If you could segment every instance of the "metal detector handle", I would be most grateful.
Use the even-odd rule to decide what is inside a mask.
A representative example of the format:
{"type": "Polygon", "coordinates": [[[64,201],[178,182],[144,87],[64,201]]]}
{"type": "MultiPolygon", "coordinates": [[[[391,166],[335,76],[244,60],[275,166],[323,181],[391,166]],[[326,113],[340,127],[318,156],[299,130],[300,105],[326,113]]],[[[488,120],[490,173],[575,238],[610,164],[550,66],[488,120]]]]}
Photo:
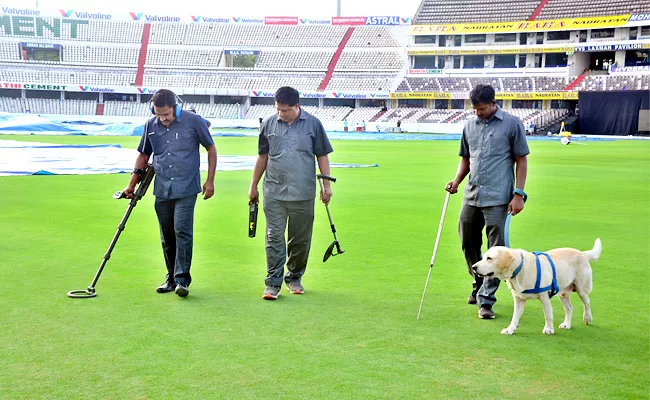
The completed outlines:
{"type": "Polygon", "coordinates": [[[336,178],[331,176],[322,174],[318,174],[317,177],[319,179],[327,180],[332,182],[336,182],[336,178]]]}
{"type": "MultiPolygon", "coordinates": [[[[324,189],[322,183],[322,179],[326,179],[335,181],[336,178],[335,178],[330,177],[330,176],[318,174],[317,176],[321,192],[323,192],[324,189]]],[[[335,240],[336,238],[336,232],[334,224],[329,207],[325,205],[328,217],[332,231],[334,234],[335,240]]]]}
{"type": "Polygon", "coordinates": [[[248,237],[253,238],[254,238],[256,234],[256,230],[258,214],[258,202],[256,201],[254,202],[249,202],[249,214],[248,233],[248,237]]]}
{"type": "MultiPolygon", "coordinates": [[[[146,193],[155,175],[155,172],[152,165],[150,163],[145,170],[137,187],[133,194],[133,198],[138,200],[142,198],[146,193]]],[[[113,196],[114,199],[120,199],[127,198],[123,191],[116,191],[113,196]]]]}

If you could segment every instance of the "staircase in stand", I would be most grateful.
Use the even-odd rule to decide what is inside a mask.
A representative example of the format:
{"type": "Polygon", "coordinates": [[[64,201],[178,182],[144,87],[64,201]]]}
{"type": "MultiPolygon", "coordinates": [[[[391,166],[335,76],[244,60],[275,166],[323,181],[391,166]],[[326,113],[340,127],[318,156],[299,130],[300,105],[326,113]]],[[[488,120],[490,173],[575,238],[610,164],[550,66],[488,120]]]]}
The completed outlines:
{"type": "Polygon", "coordinates": [[[339,60],[343,50],[347,44],[355,29],[354,27],[349,27],[341,41],[328,66],[326,74],[324,78],[320,84],[318,90],[321,91],[325,90],[331,79],[335,68],[339,60]]]}

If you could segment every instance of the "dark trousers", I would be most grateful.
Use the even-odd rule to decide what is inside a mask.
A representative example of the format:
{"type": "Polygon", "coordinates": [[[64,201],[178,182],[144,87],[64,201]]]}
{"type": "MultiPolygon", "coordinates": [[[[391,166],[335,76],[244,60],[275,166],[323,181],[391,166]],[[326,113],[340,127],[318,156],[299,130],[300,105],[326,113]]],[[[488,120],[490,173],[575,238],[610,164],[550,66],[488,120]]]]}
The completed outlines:
{"type": "Polygon", "coordinates": [[[161,240],[167,271],[167,281],[173,284],[180,284],[185,286],[189,286],[191,282],[190,267],[191,267],[193,244],[193,226],[194,212],[197,195],[194,195],[184,198],[169,200],[155,198],[155,208],[159,223],[161,240]]]}
{"type": "Polygon", "coordinates": [[[508,205],[504,205],[488,207],[475,207],[463,203],[459,219],[459,234],[469,274],[473,277],[473,285],[472,294],[477,295],[477,302],[479,306],[487,306],[491,307],[496,301],[495,294],[499,286],[500,281],[497,278],[483,277],[476,276],[471,269],[472,265],[481,260],[482,256],[481,250],[482,244],[482,233],[484,226],[486,229],[486,234],[488,241],[488,247],[505,245],[504,234],[508,205]]]}
{"type": "Polygon", "coordinates": [[[265,281],[266,286],[281,287],[283,280],[283,274],[285,282],[300,281],[306,269],[310,248],[313,228],[314,214],[314,199],[303,201],[286,201],[264,198],[264,211],[266,219],[266,236],[265,240],[267,268],[267,275],[265,281]],[[287,242],[285,244],[285,231],[288,222],[287,242]],[[285,276],[284,267],[286,261],[287,271],[285,276]]]}

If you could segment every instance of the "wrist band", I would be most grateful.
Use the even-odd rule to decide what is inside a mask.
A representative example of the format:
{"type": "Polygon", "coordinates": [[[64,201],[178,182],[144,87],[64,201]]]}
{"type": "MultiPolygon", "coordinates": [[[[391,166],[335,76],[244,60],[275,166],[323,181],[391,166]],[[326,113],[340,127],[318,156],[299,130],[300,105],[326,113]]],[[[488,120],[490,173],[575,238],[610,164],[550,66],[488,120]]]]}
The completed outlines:
{"type": "Polygon", "coordinates": [[[524,201],[525,203],[526,201],[528,196],[527,195],[522,189],[516,188],[515,188],[513,192],[513,195],[520,195],[523,197],[524,201]]]}
{"type": "Polygon", "coordinates": [[[144,170],[137,168],[133,168],[135,169],[131,172],[136,174],[141,178],[142,178],[145,172],[144,170]]]}

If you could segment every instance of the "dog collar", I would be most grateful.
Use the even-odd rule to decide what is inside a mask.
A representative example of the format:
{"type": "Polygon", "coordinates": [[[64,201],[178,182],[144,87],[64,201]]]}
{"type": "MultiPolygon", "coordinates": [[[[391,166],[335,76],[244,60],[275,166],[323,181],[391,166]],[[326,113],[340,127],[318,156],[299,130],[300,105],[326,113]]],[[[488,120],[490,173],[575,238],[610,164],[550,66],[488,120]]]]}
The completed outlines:
{"type": "Polygon", "coordinates": [[[519,265],[515,270],[512,275],[510,279],[514,279],[520,272],[523,266],[524,260],[524,256],[522,252],[521,254],[521,261],[519,265]]]}

